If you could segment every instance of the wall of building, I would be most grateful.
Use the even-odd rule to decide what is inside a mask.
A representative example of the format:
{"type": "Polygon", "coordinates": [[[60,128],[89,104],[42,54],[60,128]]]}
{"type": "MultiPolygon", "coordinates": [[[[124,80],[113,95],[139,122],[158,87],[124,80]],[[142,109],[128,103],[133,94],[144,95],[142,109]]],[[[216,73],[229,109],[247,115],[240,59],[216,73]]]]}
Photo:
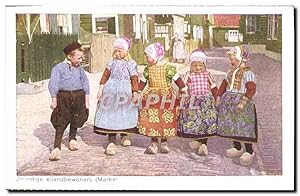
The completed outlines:
{"type": "Polygon", "coordinates": [[[278,19],[278,36],[277,40],[271,40],[267,39],[266,42],[266,46],[267,50],[278,53],[282,53],[282,16],[279,16],[278,19]]]}
{"type": "Polygon", "coordinates": [[[80,27],[84,29],[86,31],[90,33],[92,33],[92,15],[90,14],[80,14],[80,27]]]}
{"type": "Polygon", "coordinates": [[[213,31],[213,46],[216,47],[232,47],[240,44],[240,42],[227,42],[229,41],[225,39],[225,34],[228,33],[228,30],[239,30],[236,28],[214,28],[213,31]]]}
{"type": "Polygon", "coordinates": [[[256,31],[254,34],[250,34],[246,33],[246,15],[241,15],[239,32],[243,34],[243,43],[246,44],[266,44],[267,25],[267,16],[265,15],[257,15],[256,18],[256,31]]]}

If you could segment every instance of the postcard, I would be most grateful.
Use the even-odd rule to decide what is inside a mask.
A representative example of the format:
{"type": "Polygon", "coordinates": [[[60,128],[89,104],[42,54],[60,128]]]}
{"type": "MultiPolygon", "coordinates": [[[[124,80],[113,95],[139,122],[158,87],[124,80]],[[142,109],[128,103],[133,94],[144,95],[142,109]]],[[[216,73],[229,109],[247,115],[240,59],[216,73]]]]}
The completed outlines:
{"type": "Polygon", "coordinates": [[[295,191],[294,177],[295,167],[294,87],[295,83],[294,6],[260,6],[240,5],[236,6],[180,5],[84,5],[80,4],[56,6],[47,4],[27,6],[7,5],[5,9],[6,53],[6,100],[5,145],[10,151],[5,153],[6,190],[93,190],[220,191],[295,191]]]}

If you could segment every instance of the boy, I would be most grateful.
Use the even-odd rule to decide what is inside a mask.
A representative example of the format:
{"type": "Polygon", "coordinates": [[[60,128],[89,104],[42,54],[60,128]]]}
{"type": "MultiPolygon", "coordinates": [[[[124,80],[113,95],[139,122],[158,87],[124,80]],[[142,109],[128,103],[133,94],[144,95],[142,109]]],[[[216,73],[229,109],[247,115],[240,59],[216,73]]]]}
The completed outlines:
{"type": "Polygon", "coordinates": [[[79,146],[76,140],[77,129],[83,126],[88,117],[89,99],[89,81],[82,67],[80,67],[83,57],[83,51],[80,44],[76,42],[72,42],[66,46],[63,50],[67,58],[62,62],[54,66],[51,72],[51,75],[48,87],[52,98],[51,108],[53,111],[51,115],[51,122],[56,130],[54,146],[49,158],[52,162],[61,158],[61,144],[64,131],[70,123],[69,142],[69,148],[71,151],[78,150],[79,146]]]}

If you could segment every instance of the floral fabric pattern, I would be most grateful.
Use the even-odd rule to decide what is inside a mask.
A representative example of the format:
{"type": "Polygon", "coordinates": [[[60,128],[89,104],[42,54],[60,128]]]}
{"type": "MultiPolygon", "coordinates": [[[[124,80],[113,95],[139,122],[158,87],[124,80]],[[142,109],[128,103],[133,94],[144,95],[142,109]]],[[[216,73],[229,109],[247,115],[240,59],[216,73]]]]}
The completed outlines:
{"type": "Polygon", "coordinates": [[[143,74],[144,78],[147,80],[149,80],[149,68],[147,65],[144,69],[143,74]]]}
{"type": "Polygon", "coordinates": [[[171,84],[172,83],[172,79],[177,72],[175,67],[170,65],[167,65],[166,72],[166,80],[168,84],[171,84]]]}
{"type": "Polygon", "coordinates": [[[130,77],[134,75],[138,76],[137,70],[137,66],[136,62],[132,59],[127,61],[123,59],[119,60],[120,59],[113,59],[109,62],[108,67],[108,68],[111,72],[111,74],[110,79],[125,80],[129,80],[130,82],[130,77]]]}
{"type": "Polygon", "coordinates": [[[185,108],[180,111],[179,115],[177,135],[181,137],[198,138],[206,137],[211,136],[216,134],[217,130],[217,112],[216,108],[214,104],[214,100],[213,96],[209,94],[210,95],[203,95],[195,97],[194,101],[195,102],[191,103],[192,99],[190,97],[185,103],[185,108]],[[196,108],[190,107],[190,103],[192,107],[198,107],[196,108]]]}
{"type": "Polygon", "coordinates": [[[170,110],[164,109],[164,114],[163,112],[162,118],[164,119],[165,123],[171,123],[173,120],[174,115],[170,110]]]}
{"type": "Polygon", "coordinates": [[[159,123],[160,121],[159,120],[158,113],[158,109],[150,109],[148,110],[149,118],[149,122],[154,123],[159,123]]]}
{"type": "Polygon", "coordinates": [[[158,59],[162,59],[164,56],[164,48],[162,44],[158,42],[156,42],[155,45],[156,51],[156,55],[158,59]]]}
{"type": "Polygon", "coordinates": [[[142,104],[142,108],[139,114],[139,126],[138,126],[140,134],[152,137],[169,137],[176,136],[177,117],[178,113],[176,108],[179,102],[176,98],[176,95],[171,86],[172,79],[176,73],[176,68],[165,63],[164,64],[147,66],[144,70],[143,75],[145,79],[149,81],[149,87],[143,91],[142,104]],[[173,106],[171,103],[173,98],[175,101],[173,106]],[[152,103],[147,105],[147,100],[152,103]]]}
{"type": "Polygon", "coordinates": [[[222,97],[220,104],[219,110],[218,125],[218,129],[217,134],[221,136],[243,141],[253,142],[257,142],[257,124],[256,111],[254,103],[250,100],[245,106],[241,112],[236,112],[235,110],[243,94],[233,93],[226,92],[222,97]]]}
{"type": "Polygon", "coordinates": [[[169,129],[164,129],[164,135],[167,137],[171,137],[175,135],[175,128],[167,128],[169,129]]]}
{"type": "MultiPolygon", "coordinates": [[[[144,107],[146,105],[144,104],[143,103],[143,108],[140,110],[139,117],[139,126],[138,124],[139,132],[140,134],[153,137],[169,137],[176,136],[176,130],[175,130],[177,118],[177,111],[176,106],[170,108],[170,103],[166,103],[164,108],[160,109],[161,104],[161,100],[158,103],[154,105],[150,105],[149,108],[144,107]]],[[[159,91],[158,94],[160,100],[162,96],[160,92],[159,91]]],[[[172,93],[171,89],[169,89],[169,93],[172,93]]],[[[150,89],[148,92],[152,92],[150,89]]],[[[145,100],[142,102],[145,103],[145,100]]]]}

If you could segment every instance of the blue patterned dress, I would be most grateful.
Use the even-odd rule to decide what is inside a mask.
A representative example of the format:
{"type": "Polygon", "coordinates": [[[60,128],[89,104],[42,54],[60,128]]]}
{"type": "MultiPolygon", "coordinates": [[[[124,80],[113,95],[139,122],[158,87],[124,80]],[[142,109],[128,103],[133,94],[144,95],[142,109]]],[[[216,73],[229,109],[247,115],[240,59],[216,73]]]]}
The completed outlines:
{"type": "Polygon", "coordinates": [[[107,67],[111,73],[109,79],[104,86],[103,95],[99,101],[97,107],[95,116],[94,131],[100,133],[125,133],[136,132],[136,128],[138,119],[138,106],[131,103],[132,91],[131,86],[131,82],[130,77],[138,75],[136,62],[132,58],[127,61],[123,59],[119,60],[118,59],[114,59],[109,62],[107,67]]]}

